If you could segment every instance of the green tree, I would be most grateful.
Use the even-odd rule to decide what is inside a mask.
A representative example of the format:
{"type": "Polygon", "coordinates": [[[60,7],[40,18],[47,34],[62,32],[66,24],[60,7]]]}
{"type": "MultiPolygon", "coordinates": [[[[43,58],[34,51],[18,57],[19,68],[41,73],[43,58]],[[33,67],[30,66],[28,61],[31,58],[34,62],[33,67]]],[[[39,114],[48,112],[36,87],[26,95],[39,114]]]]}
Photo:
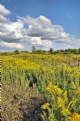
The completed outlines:
{"type": "Polygon", "coordinates": [[[20,53],[19,50],[15,50],[14,52],[15,54],[19,54],[20,53]]]}
{"type": "Polygon", "coordinates": [[[36,50],[35,46],[32,46],[32,52],[35,53],[36,51],[36,50]]]}
{"type": "Polygon", "coordinates": [[[79,55],[80,53],[80,47],[79,49],[79,55]]]}
{"type": "Polygon", "coordinates": [[[49,53],[51,54],[55,53],[54,52],[53,48],[50,48],[49,53]]]}

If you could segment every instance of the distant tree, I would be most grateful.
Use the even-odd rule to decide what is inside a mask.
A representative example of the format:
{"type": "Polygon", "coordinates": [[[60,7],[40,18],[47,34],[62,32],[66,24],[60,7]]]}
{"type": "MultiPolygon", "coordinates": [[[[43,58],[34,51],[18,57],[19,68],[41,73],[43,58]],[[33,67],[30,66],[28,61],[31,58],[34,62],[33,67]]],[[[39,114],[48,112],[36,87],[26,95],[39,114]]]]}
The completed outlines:
{"type": "Polygon", "coordinates": [[[60,48],[60,53],[64,53],[65,50],[61,49],[60,48]]]}
{"type": "Polygon", "coordinates": [[[56,54],[60,54],[62,52],[60,50],[56,50],[55,52],[56,54]]]}
{"type": "Polygon", "coordinates": [[[36,50],[36,53],[41,54],[45,53],[44,52],[43,50],[36,50]]]}
{"type": "Polygon", "coordinates": [[[79,49],[79,55],[80,53],[80,47],[79,49]]]}
{"type": "Polygon", "coordinates": [[[14,52],[15,54],[19,54],[20,53],[19,50],[15,50],[14,52]]]}
{"type": "Polygon", "coordinates": [[[74,54],[79,54],[79,50],[78,49],[74,49],[72,50],[74,54]]]}
{"type": "Polygon", "coordinates": [[[54,52],[53,47],[52,49],[51,47],[49,51],[52,55],[54,52]]]}
{"type": "Polygon", "coordinates": [[[29,51],[23,50],[25,51],[20,51],[24,53],[29,53],[29,51]]]}
{"type": "Polygon", "coordinates": [[[36,50],[35,46],[32,46],[32,52],[35,53],[36,51],[36,50]]]}

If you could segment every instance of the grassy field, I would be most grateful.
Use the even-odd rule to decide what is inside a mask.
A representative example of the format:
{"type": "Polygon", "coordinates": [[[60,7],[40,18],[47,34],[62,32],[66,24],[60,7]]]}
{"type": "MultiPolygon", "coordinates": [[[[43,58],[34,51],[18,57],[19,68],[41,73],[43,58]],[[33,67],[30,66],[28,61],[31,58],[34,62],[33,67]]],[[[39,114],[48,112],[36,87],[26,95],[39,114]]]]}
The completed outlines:
{"type": "Polygon", "coordinates": [[[1,66],[1,83],[2,89],[1,91],[2,95],[1,97],[2,101],[1,106],[2,114],[2,121],[80,121],[80,54],[36,54],[24,52],[21,52],[17,54],[11,53],[9,53],[5,55],[1,53],[0,52],[1,66]]]}

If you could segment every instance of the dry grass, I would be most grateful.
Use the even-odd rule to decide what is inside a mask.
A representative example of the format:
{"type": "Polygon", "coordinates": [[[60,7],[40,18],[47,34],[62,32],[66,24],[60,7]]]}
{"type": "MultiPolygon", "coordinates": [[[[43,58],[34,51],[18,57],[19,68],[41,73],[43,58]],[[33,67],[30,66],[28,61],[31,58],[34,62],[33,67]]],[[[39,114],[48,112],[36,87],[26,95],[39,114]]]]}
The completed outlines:
{"type": "Polygon", "coordinates": [[[6,84],[2,83],[2,105],[1,103],[2,107],[2,121],[41,121],[41,119],[40,115],[41,111],[40,107],[43,102],[44,104],[44,100],[43,96],[32,91],[30,89],[24,90],[20,87],[14,84],[10,84],[5,82],[5,83],[6,84]]]}

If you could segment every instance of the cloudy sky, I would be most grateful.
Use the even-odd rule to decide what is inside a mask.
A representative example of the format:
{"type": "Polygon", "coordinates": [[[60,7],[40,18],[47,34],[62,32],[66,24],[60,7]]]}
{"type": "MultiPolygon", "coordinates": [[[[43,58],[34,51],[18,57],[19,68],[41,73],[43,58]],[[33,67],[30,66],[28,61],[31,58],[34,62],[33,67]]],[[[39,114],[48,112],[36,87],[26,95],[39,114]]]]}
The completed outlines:
{"type": "Polygon", "coordinates": [[[12,51],[16,49],[23,50],[31,50],[32,46],[34,46],[38,49],[50,50],[49,49],[49,48],[53,48],[55,50],[60,49],[75,48],[79,48],[80,46],[80,0],[0,0],[0,51],[12,51]]]}

